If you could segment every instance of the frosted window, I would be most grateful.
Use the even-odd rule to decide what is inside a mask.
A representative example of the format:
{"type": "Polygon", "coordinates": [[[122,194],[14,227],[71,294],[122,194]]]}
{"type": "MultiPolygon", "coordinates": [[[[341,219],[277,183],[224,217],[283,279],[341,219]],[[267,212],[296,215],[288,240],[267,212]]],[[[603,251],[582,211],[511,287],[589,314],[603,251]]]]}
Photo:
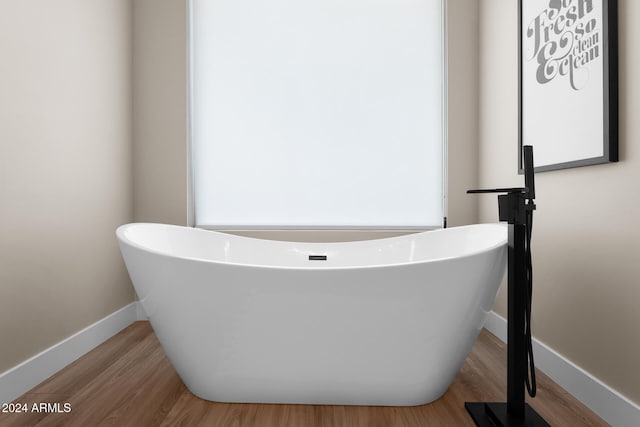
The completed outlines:
{"type": "Polygon", "coordinates": [[[191,167],[196,226],[216,228],[402,228],[442,226],[443,217],[444,82],[443,0],[191,0],[191,167]]]}

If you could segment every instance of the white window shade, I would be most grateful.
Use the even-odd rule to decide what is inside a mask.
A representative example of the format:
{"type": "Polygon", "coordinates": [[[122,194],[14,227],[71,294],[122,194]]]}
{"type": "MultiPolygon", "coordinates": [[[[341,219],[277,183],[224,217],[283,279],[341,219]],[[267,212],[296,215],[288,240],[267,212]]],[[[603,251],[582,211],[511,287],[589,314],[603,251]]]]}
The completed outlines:
{"type": "Polygon", "coordinates": [[[441,226],[443,221],[444,91],[444,56],[443,0],[191,0],[190,95],[192,189],[196,226],[216,228],[416,228],[441,226]]]}

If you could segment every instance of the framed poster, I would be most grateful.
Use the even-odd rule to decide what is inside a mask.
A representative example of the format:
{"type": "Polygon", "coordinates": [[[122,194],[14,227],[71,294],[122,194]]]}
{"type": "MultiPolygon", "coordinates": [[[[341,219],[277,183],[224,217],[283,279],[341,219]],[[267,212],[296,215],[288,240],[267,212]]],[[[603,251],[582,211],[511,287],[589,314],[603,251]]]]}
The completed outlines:
{"type": "Polygon", "coordinates": [[[560,169],[618,161],[618,110],[617,51],[617,0],[519,0],[519,169],[522,174],[522,145],[534,146],[536,172],[560,169]]]}

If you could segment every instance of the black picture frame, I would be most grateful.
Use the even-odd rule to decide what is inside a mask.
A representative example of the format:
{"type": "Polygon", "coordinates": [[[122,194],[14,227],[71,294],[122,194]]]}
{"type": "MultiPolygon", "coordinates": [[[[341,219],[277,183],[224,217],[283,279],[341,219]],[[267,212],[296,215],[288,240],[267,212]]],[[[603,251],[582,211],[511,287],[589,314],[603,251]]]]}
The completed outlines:
{"type": "Polygon", "coordinates": [[[518,0],[518,117],[519,145],[518,172],[523,173],[522,145],[533,145],[535,153],[535,171],[540,172],[606,163],[618,161],[618,69],[617,0],[518,0]]]}

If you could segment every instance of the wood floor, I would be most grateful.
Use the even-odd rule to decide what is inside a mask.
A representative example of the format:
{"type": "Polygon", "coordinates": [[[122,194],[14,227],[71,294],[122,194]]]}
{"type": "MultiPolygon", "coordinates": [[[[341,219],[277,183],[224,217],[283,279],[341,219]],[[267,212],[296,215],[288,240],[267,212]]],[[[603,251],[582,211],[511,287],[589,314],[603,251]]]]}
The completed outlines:
{"type": "MultiPolygon", "coordinates": [[[[374,407],[295,405],[228,404],[210,402],[197,398],[186,389],[163,352],[148,322],[137,322],[14,401],[20,404],[27,404],[28,413],[0,413],[0,426],[180,426],[260,426],[322,427],[346,426],[372,427],[415,426],[473,426],[472,422],[464,408],[464,401],[504,401],[506,378],[506,346],[488,332],[483,330],[468,359],[445,395],[434,403],[416,407],[374,407]],[[32,412],[34,403],[38,407],[43,403],[51,403],[48,409],[60,412],[32,412]]],[[[543,374],[538,373],[538,397],[530,401],[531,406],[553,426],[606,426],[607,424],[543,374]]]]}

